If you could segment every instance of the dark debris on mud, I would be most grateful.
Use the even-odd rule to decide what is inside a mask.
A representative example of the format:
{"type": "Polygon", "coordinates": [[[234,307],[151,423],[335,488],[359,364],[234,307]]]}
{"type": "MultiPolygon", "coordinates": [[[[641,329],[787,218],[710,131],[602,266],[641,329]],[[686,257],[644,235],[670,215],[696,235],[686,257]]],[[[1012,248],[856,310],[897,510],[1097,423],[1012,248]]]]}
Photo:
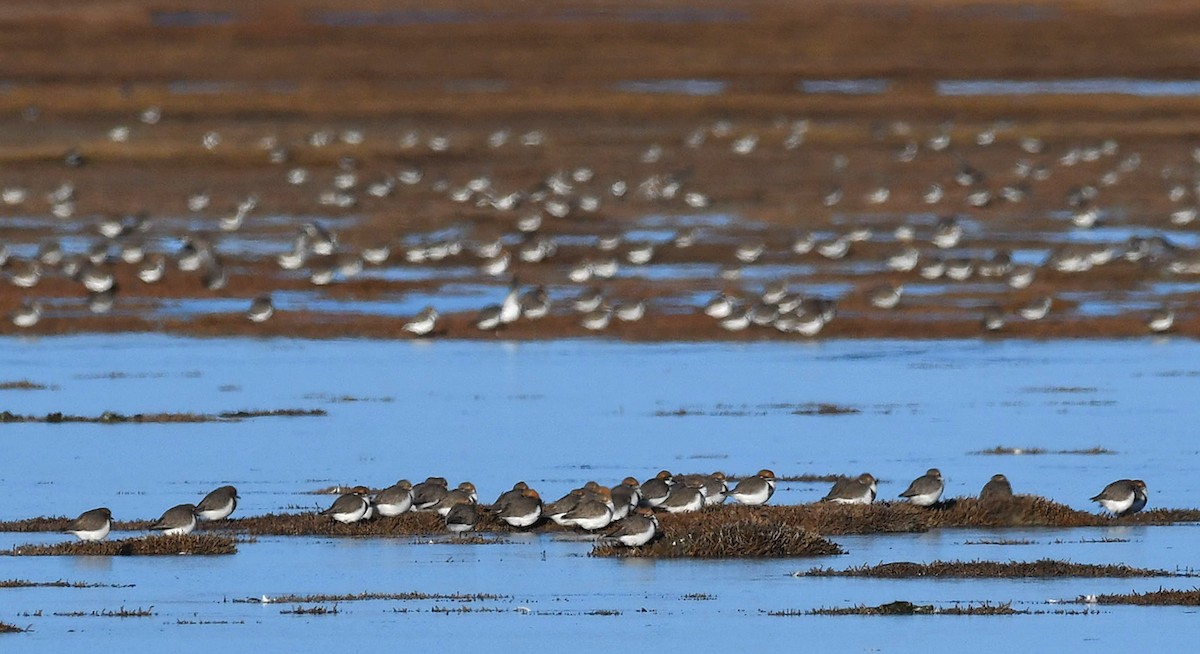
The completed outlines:
{"type": "Polygon", "coordinates": [[[969,454],[976,455],[1045,455],[1049,454],[1062,455],[1076,455],[1089,456],[1112,455],[1118,454],[1118,452],[1099,446],[1084,449],[1054,450],[1038,447],[1031,447],[1027,448],[1017,447],[997,446],[992,448],[970,452],[969,454]]]}
{"type": "Polygon", "coordinates": [[[9,550],[0,551],[0,555],[19,556],[123,556],[188,555],[223,555],[234,554],[237,550],[234,539],[230,537],[210,534],[188,534],[167,536],[151,536],[108,541],[73,541],[44,545],[36,544],[18,545],[9,550]]]}
{"type": "Polygon", "coordinates": [[[387,593],[367,592],[352,594],[283,595],[275,597],[250,598],[233,600],[234,603],[253,603],[312,604],[383,600],[406,601],[420,601],[424,600],[466,602],[511,600],[512,596],[486,593],[428,593],[414,591],[410,592],[387,593]]]}
{"type": "Polygon", "coordinates": [[[59,580],[48,582],[40,582],[18,579],[10,579],[6,580],[0,580],[0,588],[114,588],[127,588],[135,586],[131,584],[113,584],[78,582],[69,582],[65,580],[59,580]]]}
{"type": "Polygon", "coordinates": [[[901,600],[874,606],[861,605],[850,607],[839,607],[833,608],[825,607],[803,611],[796,610],[768,611],[767,616],[799,616],[803,615],[838,616],[852,615],[859,616],[903,616],[926,615],[990,616],[1028,614],[1029,611],[1013,609],[1010,603],[994,603],[986,602],[978,604],[956,605],[949,607],[937,607],[931,604],[917,604],[901,600]]]}
{"type": "Polygon", "coordinates": [[[123,414],[110,411],[106,411],[97,416],[83,416],[54,412],[39,416],[15,414],[7,410],[0,412],[0,423],[33,423],[52,424],[75,423],[116,424],[142,424],[236,422],[249,419],[267,417],[320,417],[328,415],[326,411],[319,409],[275,409],[273,410],[245,410],[229,411],[212,414],[202,414],[187,412],[169,412],[142,414],[123,414]]]}
{"type": "Polygon", "coordinates": [[[930,563],[894,562],[871,566],[867,565],[840,570],[828,568],[813,568],[796,576],[821,577],[864,577],[897,579],[908,578],[1051,578],[1058,577],[1087,578],[1118,578],[1180,576],[1194,576],[1161,570],[1137,568],[1119,564],[1115,565],[1082,564],[1050,559],[1029,562],[1013,561],[1005,562],[983,561],[934,561],[930,563]]]}
{"type": "Polygon", "coordinates": [[[49,390],[55,387],[53,387],[26,379],[10,381],[0,382],[0,391],[11,390],[49,390]]]}
{"type": "Polygon", "coordinates": [[[644,546],[632,548],[599,544],[592,551],[592,556],[603,557],[653,558],[750,558],[824,556],[845,554],[841,547],[803,526],[780,524],[771,519],[770,513],[741,507],[731,507],[726,510],[660,516],[661,532],[659,537],[644,546]]]}
{"type": "Polygon", "coordinates": [[[1188,590],[1166,589],[1160,588],[1159,590],[1142,593],[1133,592],[1126,594],[1110,594],[1091,597],[1080,597],[1077,601],[1081,603],[1091,603],[1109,605],[1169,606],[1200,606],[1200,588],[1195,588],[1188,590]]]}
{"type": "Polygon", "coordinates": [[[61,612],[52,613],[59,617],[115,617],[119,618],[140,617],[152,617],[156,615],[153,611],[153,606],[146,608],[128,609],[121,607],[116,610],[106,609],[89,611],[61,612]]]}

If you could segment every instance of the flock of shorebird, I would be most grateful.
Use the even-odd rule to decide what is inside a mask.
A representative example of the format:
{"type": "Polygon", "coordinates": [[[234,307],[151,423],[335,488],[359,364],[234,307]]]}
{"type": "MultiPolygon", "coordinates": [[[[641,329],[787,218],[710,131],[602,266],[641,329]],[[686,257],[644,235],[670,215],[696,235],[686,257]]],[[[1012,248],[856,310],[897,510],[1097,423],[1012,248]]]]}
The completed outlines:
{"type": "MultiPolygon", "coordinates": [[[[655,512],[687,513],[722,504],[728,499],[745,506],[766,505],[777,487],[774,472],[764,469],[755,475],[740,479],[731,489],[724,473],[674,475],[664,470],[642,483],[630,476],[610,488],[591,481],[546,505],[537,491],[522,481],[501,494],[490,507],[479,506],[475,484],[463,482],[451,490],[445,477],[431,477],[415,485],[405,479],[373,495],[366,486],[358,486],[341,495],[320,514],[345,525],[371,519],[395,517],[408,512],[431,512],[443,517],[447,531],[458,535],[475,529],[484,510],[513,528],[529,528],[544,520],[594,533],[605,529],[600,544],[636,547],[650,542],[660,531],[655,512]]],[[[223,486],[206,495],[198,505],[183,504],[170,508],[149,528],[170,535],[189,534],[199,522],[226,519],[236,508],[239,497],[234,486],[223,486]]],[[[1091,499],[1115,516],[1133,514],[1144,508],[1147,502],[1146,484],[1140,480],[1121,479],[1110,484],[1091,499]]],[[[855,477],[840,477],[821,501],[840,504],[871,504],[877,496],[877,479],[868,472],[855,477]]],[[[940,470],[933,468],[914,480],[899,496],[916,506],[933,507],[940,502],[945,486],[940,470]]],[[[103,540],[110,532],[113,516],[107,507],[84,512],[65,529],[85,541],[103,540]]],[[[1007,477],[997,473],[985,484],[978,497],[983,502],[1001,502],[1014,497],[1007,477]]]]}
{"type": "MultiPolygon", "coordinates": [[[[1020,149],[1011,171],[984,171],[968,161],[968,148],[993,147],[1014,125],[989,126],[967,144],[952,140],[952,126],[944,125],[923,141],[911,126],[892,128],[906,140],[894,160],[905,164],[920,155],[947,157],[944,178],[931,183],[920,202],[945,216],[936,220],[901,214],[882,222],[877,219],[895,193],[879,184],[863,194],[862,204],[873,216],[871,223],[831,219],[828,230],[794,234],[786,251],[732,220],[728,237],[711,238],[726,227],[679,228],[666,240],[626,239],[615,222],[585,236],[564,227],[568,218],[604,217],[605,202],[644,202],[645,211],[683,216],[714,210],[714,197],[685,173],[671,172],[668,150],[655,144],[636,156],[637,176],[602,180],[588,165],[551,170],[533,186],[510,187],[486,174],[454,182],[413,165],[368,176],[364,162],[349,156],[340,159],[330,187],[315,194],[326,211],[353,211],[363,200],[382,202],[409,187],[443,198],[448,216],[464,205],[499,219],[460,225],[467,235],[438,238],[404,235],[369,246],[353,246],[324,222],[299,224],[287,250],[275,256],[279,279],[304,276],[315,290],[353,279],[372,266],[476,266],[482,279],[511,278],[517,271],[536,268],[550,283],[523,287],[514,282],[501,303],[482,309],[473,322],[479,330],[497,330],[520,319],[535,320],[566,307],[587,330],[606,330],[613,321],[637,321],[653,309],[654,298],[613,298],[603,285],[626,269],[649,266],[670,249],[682,251],[702,243],[727,243],[729,261],[718,261],[720,284],[738,282],[745,267],[766,261],[794,265],[851,259],[858,244],[883,244],[894,251],[867,261],[869,273],[893,280],[853,291],[869,310],[892,310],[904,303],[906,284],[976,282],[994,285],[984,302],[971,305],[986,331],[1001,330],[1009,320],[1039,321],[1055,309],[1056,297],[1047,291],[1030,298],[1005,293],[1029,288],[1042,272],[1081,274],[1118,262],[1131,262],[1162,276],[1200,274],[1200,259],[1186,245],[1161,234],[1132,234],[1123,242],[1046,243],[1042,263],[1031,263],[994,244],[972,244],[982,226],[970,213],[999,205],[1019,206],[1059,169],[1096,165],[1091,181],[1072,187],[1065,198],[1035,210],[1038,218],[1060,210],[1070,216],[1070,229],[1087,230],[1112,218],[1102,198],[1145,165],[1139,153],[1123,153],[1116,140],[1062,149],[1056,157],[1041,138],[1012,136],[1020,149]],[[471,229],[506,225],[504,233],[472,237],[471,229]],[[574,248],[575,257],[556,266],[561,249],[574,248]]],[[[266,216],[260,195],[250,194],[217,219],[211,234],[163,234],[149,215],[87,218],[98,234],[85,252],[69,252],[56,240],[43,240],[32,254],[16,256],[0,241],[0,269],[9,284],[31,292],[46,275],[77,281],[93,314],[110,313],[120,294],[139,295],[136,288],[119,288],[116,269],[126,265],[139,284],[158,284],[174,269],[196,278],[200,289],[220,293],[232,275],[249,274],[243,267],[266,256],[224,252],[223,236],[270,239],[278,236],[255,232],[256,219],[266,216]],[[170,242],[182,242],[172,251],[161,249],[170,242]]],[[[815,336],[837,315],[838,299],[800,292],[792,285],[808,276],[798,268],[756,287],[717,293],[701,310],[729,332],[764,326],[789,334],[815,336]]],[[[364,143],[362,131],[316,133],[303,144],[284,145],[271,135],[262,142],[273,165],[283,166],[281,182],[301,188],[312,183],[315,171],[302,166],[286,167],[297,149],[324,147],[340,138],[347,147],[364,143]]],[[[745,157],[766,146],[756,134],[742,134],[727,120],[689,132],[675,154],[728,142],[729,157],[745,157]]],[[[1186,173],[1164,166],[1171,226],[1188,225],[1200,211],[1200,190],[1179,179],[1186,173]]],[[[812,208],[831,213],[844,202],[854,180],[846,154],[836,154],[833,161],[834,183],[812,208]]],[[[435,158],[453,145],[448,136],[413,133],[400,144],[416,160],[435,158]]],[[[70,180],[47,193],[49,212],[58,219],[73,218],[84,204],[70,180]]],[[[432,305],[397,326],[417,336],[437,334],[440,314],[432,305]]],[[[45,302],[30,297],[9,316],[21,328],[34,328],[48,309],[45,302]]],[[[247,300],[246,319],[255,322],[269,321],[277,310],[271,294],[247,300]]],[[[1161,332],[1172,329],[1176,311],[1166,304],[1145,314],[1147,330],[1161,332]]],[[[785,124],[784,150],[800,149],[812,128],[808,120],[785,124]]],[[[26,187],[0,188],[3,204],[24,210],[33,195],[26,187]]],[[[212,194],[200,191],[186,198],[187,210],[199,218],[213,206],[212,194]]],[[[503,129],[486,138],[488,148],[498,150],[519,139],[503,129]]],[[[544,147],[545,133],[520,136],[521,147],[544,147]]],[[[73,150],[68,166],[88,165],[87,157],[73,150]]],[[[205,134],[205,148],[219,147],[220,138],[205,134]]],[[[127,127],[109,138],[131,138],[127,127]]],[[[163,116],[157,111],[151,113],[155,125],[163,116]]]]}

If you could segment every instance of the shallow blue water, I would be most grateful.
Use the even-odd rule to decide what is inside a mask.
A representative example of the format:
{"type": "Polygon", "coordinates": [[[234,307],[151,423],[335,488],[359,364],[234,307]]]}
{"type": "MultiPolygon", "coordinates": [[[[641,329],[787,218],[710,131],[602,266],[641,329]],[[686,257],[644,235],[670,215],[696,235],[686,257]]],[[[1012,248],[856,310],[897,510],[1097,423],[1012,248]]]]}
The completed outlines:
{"type": "MultiPolygon", "coordinates": [[[[1005,472],[1018,492],[1039,494],[1090,511],[1088,498],[1114,479],[1137,476],[1148,481],[1151,506],[1194,506],[1200,485],[1190,403],[1200,379],[1200,344],[1180,339],[1041,343],[1030,341],[844,341],[809,344],[626,344],[582,339],[540,343],[321,341],[175,338],[152,335],[0,339],[0,381],[27,379],[55,387],[44,391],[0,391],[0,409],[27,414],[324,408],[329,416],[195,425],[4,424],[6,465],[0,473],[0,519],[67,514],[106,504],[120,518],[150,518],[226,482],[240,487],[240,515],[324,508],[332,498],[306,492],[335,483],[383,484],[435,474],[474,481],[486,501],[521,478],[553,498],[591,478],[610,483],[628,474],[645,479],[658,470],[748,473],[766,466],[781,474],[871,471],[881,479],[880,497],[891,498],[928,467],[939,466],[947,477],[947,495],[973,495],[994,472],[1005,472]],[[980,456],[970,453],[997,445],[1067,449],[1107,446],[1115,455],[980,456]],[[794,405],[829,401],[862,411],[842,416],[793,416],[794,405]]],[[[127,651],[200,651],[237,638],[285,647],[339,646],[350,628],[359,642],[380,647],[402,633],[410,647],[442,647],[448,629],[473,646],[537,635],[539,644],[604,650],[664,638],[685,646],[772,645],[792,635],[837,648],[910,651],[970,637],[983,651],[1081,646],[1098,638],[1107,646],[1178,647],[1194,616],[1186,610],[1103,607],[1099,616],[931,617],[771,617],[762,612],[907,600],[935,604],[1013,601],[1016,608],[1053,611],[1080,594],[1195,586],[1195,580],[907,581],[793,578],[797,569],[902,560],[1055,558],[1178,569],[1196,568],[1195,526],[1165,528],[989,531],[945,530],[919,535],[839,537],[847,556],[811,560],[634,562],[590,559],[586,539],[518,536],[507,545],[467,546],[431,539],[263,538],[230,557],[98,558],[22,557],[0,560],[0,577],[133,584],[133,588],[0,590],[0,619],[36,630],[13,638],[23,651],[60,651],[110,637],[127,651]],[[362,591],[495,592],[513,597],[472,603],[499,611],[447,615],[432,608],[460,606],[450,601],[340,603],[338,616],[282,616],[278,605],[230,603],[233,598],[362,591]],[[60,617],[53,613],[117,609],[155,607],[150,618],[60,617]],[[974,545],[971,540],[1030,539],[1031,545],[974,545]],[[696,592],[716,599],[683,599],[696,592]]],[[[811,502],[826,493],[826,484],[782,483],[774,503],[811,502]]],[[[0,547],[65,539],[58,534],[0,534],[0,547]]]]}

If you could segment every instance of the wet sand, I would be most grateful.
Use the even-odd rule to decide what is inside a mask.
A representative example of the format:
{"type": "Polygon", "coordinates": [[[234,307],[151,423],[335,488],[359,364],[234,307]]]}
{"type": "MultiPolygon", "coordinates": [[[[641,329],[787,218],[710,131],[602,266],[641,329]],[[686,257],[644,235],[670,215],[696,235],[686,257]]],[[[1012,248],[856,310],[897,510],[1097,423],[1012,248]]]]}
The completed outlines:
{"type": "Polygon", "coordinates": [[[475,1],[409,4],[358,2],[185,3],[107,2],[22,3],[0,12],[6,57],[0,68],[0,187],[26,191],[22,201],[0,205],[0,241],[12,251],[5,279],[25,270],[38,245],[57,240],[74,256],[98,241],[101,218],[141,216],[146,222],[109,242],[108,262],[120,288],[111,313],[91,314],[82,285],[50,267],[34,288],[3,287],[0,315],[36,299],[47,309],[33,328],[0,323],[0,333],[161,332],[196,335],[407,338],[400,328],[428,297],[434,306],[464,284],[482,287],[478,298],[445,310],[433,337],[536,339],[596,335],[633,341],[802,339],[764,326],[730,333],[698,310],[718,290],[738,294],[750,304],[769,282],[788,282],[792,292],[838,300],[839,315],[819,338],[947,338],[979,335],[982,307],[995,306],[1009,317],[997,337],[1063,338],[1142,335],[1149,308],[1174,306],[1178,335],[1200,335],[1192,260],[1200,257],[1193,227],[1168,218],[1197,204],[1192,182],[1200,95],[1186,86],[1200,52],[1199,21],[1184,3],[1128,11],[1083,3],[939,2],[762,3],[736,7],[704,2],[568,4],[502,7],[475,1]],[[1016,291],[997,278],[926,282],[914,271],[891,271],[883,260],[903,247],[892,235],[900,224],[913,226],[922,264],[936,258],[983,262],[1023,251],[1037,263],[1072,253],[1112,259],[1075,274],[1041,267],[1032,286],[1016,291]],[[229,279],[225,288],[207,290],[196,273],[169,268],[160,284],[142,284],[116,255],[124,244],[142,241],[149,256],[176,255],[185,238],[208,242],[229,279]],[[510,273],[549,290],[556,307],[544,321],[518,321],[496,334],[474,328],[475,311],[502,299],[510,273]],[[613,302],[647,300],[647,318],[588,332],[564,300],[594,285],[613,302]],[[511,255],[535,237],[559,240],[558,252],[541,263],[517,262],[501,276],[485,275],[470,247],[504,236],[511,255]],[[335,256],[310,258],[300,271],[283,271],[275,262],[306,222],[326,223],[339,239],[335,256]],[[307,280],[310,271],[383,244],[393,247],[390,261],[318,288],[307,280]],[[960,94],[963,82],[1093,82],[1098,92],[960,94]],[[796,237],[811,233],[826,241],[863,225],[873,231],[838,262],[790,250],[796,237]],[[283,292],[300,297],[263,325],[248,322],[242,312],[256,295],[283,292]],[[404,252],[448,237],[463,241],[463,253],[417,264],[405,261],[404,252]],[[1096,188],[1097,228],[1073,227],[1068,195],[1096,188]],[[936,219],[955,215],[968,227],[960,244],[944,250],[928,244],[936,219]],[[609,257],[622,262],[617,278],[569,282],[571,267],[609,257]],[[568,215],[556,218],[532,197],[560,172],[568,215]],[[864,296],[882,283],[904,284],[909,292],[894,310],[876,309],[864,296]],[[1033,323],[1013,316],[1014,309],[1043,295],[1055,298],[1049,317],[1033,323]],[[1162,234],[1170,246],[1132,262],[1130,238],[1162,234]],[[69,216],[53,217],[47,195],[68,182],[75,188],[69,216]],[[766,251],[735,278],[734,246],[761,241],[766,251]],[[257,199],[239,230],[224,233],[217,224],[250,195],[257,199]],[[656,242],[652,263],[636,267],[623,259],[634,243],[656,242]],[[514,223],[540,209],[545,215],[536,236],[520,236],[514,223]],[[984,176],[966,188],[953,181],[964,161],[984,176]],[[1047,169],[1048,179],[1022,178],[1013,168],[1021,161],[1047,169]],[[696,245],[680,249],[669,240],[699,222],[696,245]],[[185,200],[198,191],[211,195],[209,207],[190,212],[185,200]],[[626,236],[612,253],[595,250],[598,236],[626,236]],[[488,203],[511,192],[524,198],[510,211],[488,203]],[[932,205],[921,197],[933,182],[943,185],[945,198],[932,205]],[[984,189],[994,196],[985,207],[968,205],[969,193],[984,189]],[[335,190],[335,175],[353,170],[353,186],[335,190]],[[345,302],[345,308],[306,309],[307,302],[345,302]],[[299,167],[311,176],[302,186],[286,180],[299,167]],[[422,173],[414,185],[394,181],[406,170],[422,173]],[[377,198],[368,187],[391,179],[393,187],[377,198]],[[671,266],[702,266],[690,275],[673,276],[671,266]],[[153,125],[140,118],[151,106],[162,112],[153,125]],[[486,177],[488,188],[451,197],[486,177]],[[610,193],[617,180],[630,188],[620,199],[610,193]],[[1026,152],[1026,137],[1041,140],[1040,152],[1026,152]],[[890,193],[880,204],[867,197],[881,187],[890,193]],[[845,196],[834,206],[824,199],[835,188],[845,196]],[[1181,88],[1153,87],[1155,81],[1180,80],[1181,88]],[[930,145],[940,134],[950,138],[945,150],[930,145]],[[572,173],[587,168],[590,179],[573,182],[572,173]]]}

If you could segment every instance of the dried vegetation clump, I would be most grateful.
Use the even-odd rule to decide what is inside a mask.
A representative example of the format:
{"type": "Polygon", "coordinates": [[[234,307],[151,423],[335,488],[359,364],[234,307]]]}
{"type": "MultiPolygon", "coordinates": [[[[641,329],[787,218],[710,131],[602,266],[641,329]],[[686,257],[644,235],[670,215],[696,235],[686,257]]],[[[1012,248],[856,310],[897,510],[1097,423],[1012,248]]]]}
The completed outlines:
{"type": "Polygon", "coordinates": [[[426,600],[464,602],[510,600],[511,596],[486,593],[427,593],[412,591],[414,592],[384,593],[367,592],[352,594],[285,595],[274,597],[235,599],[235,603],[313,604],[379,600],[418,601],[426,600]]]}
{"type": "Polygon", "coordinates": [[[31,381],[26,379],[21,380],[0,382],[0,390],[46,390],[50,388],[49,386],[31,381]]]}
{"type": "Polygon", "coordinates": [[[1100,595],[1093,598],[1079,598],[1079,602],[1113,605],[1168,606],[1200,606],[1200,588],[1194,588],[1189,590],[1161,589],[1142,593],[1133,592],[1128,594],[1118,594],[1100,595]]]}
{"type": "Polygon", "coordinates": [[[15,556],[142,556],[187,554],[192,555],[220,555],[237,553],[234,538],[209,534],[189,534],[169,536],[154,536],[107,541],[74,541],[45,545],[18,545],[0,554],[15,556]]]}
{"type": "Polygon", "coordinates": [[[274,410],[247,410],[229,411],[212,414],[201,414],[186,412],[170,412],[146,414],[123,414],[107,411],[97,416],[83,416],[52,412],[41,416],[15,414],[7,410],[0,412],[0,423],[39,423],[50,424],[73,423],[122,424],[140,424],[233,422],[262,417],[310,417],[327,415],[326,411],[319,409],[276,409],[274,410]]]}
{"type": "Polygon", "coordinates": [[[982,561],[936,561],[926,564],[907,562],[896,562],[838,570],[827,568],[812,568],[798,576],[816,576],[865,577],[898,579],[907,578],[1042,578],[1065,577],[1092,578],[1119,578],[1169,576],[1178,576],[1174,573],[1163,570],[1137,568],[1123,565],[1082,564],[1052,559],[1044,559],[1031,562],[1010,561],[1006,562],[982,561]]]}
{"type": "Polygon", "coordinates": [[[843,555],[841,547],[805,527],[776,523],[764,512],[739,511],[736,517],[729,519],[720,511],[703,511],[689,514],[665,515],[660,517],[662,531],[659,537],[644,546],[632,548],[597,545],[591,555],[602,557],[696,558],[752,558],[843,555]]]}
{"type": "Polygon", "coordinates": [[[876,606],[861,606],[837,608],[820,608],[804,612],[773,612],[769,615],[815,615],[838,616],[847,615],[870,616],[952,615],[967,616],[1028,614],[1028,612],[1011,608],[1011,603],[988,603],[960,605],[940,608],[933,605],[923,605],[905,601],[896,601],[876,606]]]}

